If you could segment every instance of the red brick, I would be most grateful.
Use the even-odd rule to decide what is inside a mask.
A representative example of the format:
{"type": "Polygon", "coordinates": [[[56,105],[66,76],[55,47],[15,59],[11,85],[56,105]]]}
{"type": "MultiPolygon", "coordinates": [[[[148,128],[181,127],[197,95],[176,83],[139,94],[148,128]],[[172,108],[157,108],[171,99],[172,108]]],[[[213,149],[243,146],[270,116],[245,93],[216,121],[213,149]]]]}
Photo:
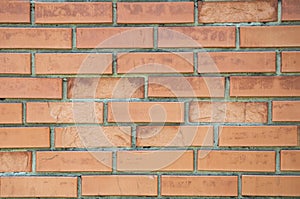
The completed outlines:
{"type": "Polygon", "coordinates": [[[30,74],[31,72],[31,63],[30,54],[28,53],[0,53],[0,64],[1,62],[0,69],[0,73],[3,74],[30,74]]]}
{"type": "Polygon", "coordinates": [[[281,159],[281,166],[280,164],[281,171],[300,171],[300,150],[281,150],[280,152],[281,156],[280,161],[281,159]]]}
{"type": "Polygon", "coordinates": [[[62,80],[58,78],[0,78],[0,98],[36,98],[57,99],[61,99],[62,97],[62,80]]]}
{"type": "Polygon", "coordinates": [[[114,196],[157,196],[157,176],[151,175],[105,175],[99,176],[82,176],[82,196],[109,196],[113,195],[114,196]]]}
{"type": "Polygon", "coordinates": [[[127,27],[110,28],[104,27],[106,28],[77,28],[77,47],[80,48],[153,48],[153,28],[146,27],[140,28],[125,28],[127,27]]]}
{"type": "Polygon", "coordinates": [[[223,126],[219,128],[219,146],[235,146],[242,147],[247,146],[251,147],[256,146],[296,146],[298,145],[297,141],[298,139],[297,126],[223,126]]]}
{"type": "Polygon", "coordinates": [[[231,22],[262,22],[277,21],[277,4],[278,4],[277,0],[256,0],[252,1],[237,1],[219,2],[221,1],[215,2],[199,2],[198,6],[199,18],[199,23],[213,23],[220,22],[218,23],[231,22]]]}
{"type": "Polygon", "coordinates": [[[117,170],[120,171],[193,171],[193,151],[189,150],[189,151],[182,150],[170,151],[160,151],[154,150],[156,151],[117,151],[117,170]]]}
{"type": "Polygon", "coordinates": [[[47,176],[34,176],[36,177],[30,176],[15,176],[13,177],[0,177],[0,185],[1,183],[0,192],[0,197],[46,197],[77,197],[77,177],[61,177],[55,176],[51,177],[47,176]]]}
{"type": "Polygon", "coordinates": [[[159,146],[163,147],[182,146],[188,147],[189,146],[213,146],[213,128],[208,126],[138,126],[136,132],[137,130],[137,137],[136,146],[155,146],[159,147],[159,146]]]}
{"type": "Polygon", "coordinates": [[[251,26],[252,27],[248,26],[249,27],[240,27],[240,46],[243,47],[298,47],[300,44],[300,26],[255,26],[257,27],[251,26]]]}
{"type": "Polygon", "coordinates": [[[7,128],[0,128],[0,148],[33,148],[46,147],[50,147],[50,135],[49,128],[47,127],[9,127],[7,128]]]}
{"type": "Polygon", "coordinates": [[[192,122],[229,122],[252,123],[263,123],[267,122],[267,104],[258,102],[213,102],[203,101],[201,102],[194,102],[190,103],[190,107],[189,110],[190,114],[189,119],[192,122]]]}
{"type": "Polygon", "coordinates": [[[22,104],[20,103],[0,103],[0,124],[21,124],[22,122],[22,104]]]}
{"type": "Polygon", "coordinates": [[[275,52],[208,52],[202,52],[198,54],[198,73],[231,73],[252,72],[276,72],[276,56],[275,52]]]}
{"type": "Polygon", "coordinates": [[[190,47],[229,47],[235,47],[235,27],[204,27],[158,27],[158,47],[176,48],[185,47],[189,48],[190,47]]]}
{"type": "Polygon", "coordinates": [[[0,48],[9,49],[9,48],[26,49],[26,48],[30,49],[34,48],[45,49],[70,49],[72,46],[72,30],[69,28],[0,28],[0,39],[2,40],[0,44],[0,48]]]}
{"type": "Polygon", "coordinates": [[[287,52],[282,52],[281,57],[281,61],[282,63],[281,68],[281,72],[300,72],[300,52],[291,52],[285,51],[287,52]]]}
{"type": "Polygon", "coordinates": [[[300,183],[300,176],[263,176],[247,175],[243,175],[242,178],[242,195],[245,196],[300,196],[300,189],[299,191],[300,183]]]}
{"type": "Polygon", "coordinates": [[[238,196],[238,180],[237,176],[164,176],[163,174],[161,181],[161,194],[164,196],[238,196]]]}
{"type": "Polygon", "coordinates": [[[61,2],[57,3],[53,2],[35,2],[35,23],[39,24],[43,23],[47,24],[51,23],[55,24],[74,23],[112,23],[112,3],[108,2],[61,2]]]}
{"type": "Polygon", "coordinates": [[[180,53],[175,52],[169,53],[164,52],[144,53],[139,53],[131,52],[129,53],[122,53],[118,54],[117,65],[117,72],[120,73],[161,73],[159,74],[166,73],[193,73],[194,68],[193,63],[193,53],[185,52],[178,52],[180,53]]]}
{"type": "Polygon", "coordinates": [[[117,4],[117,23],[126,23],[124,24],[133,23],[194,23],[194,3],[192,2],[148,2],[122,2],[117,4]]]}
{"type": "Polygon", "coordinates": [[[230,77],[230,96],[235,97],[239,96],[240,97],[281,97],[288,96],[286,97],[296,96],[300,96],[300,76],[287,76],[283,77],[275,76],[272,77],[268,76],[253,76],[249,77],[241,76],[237,76],[233,77],[230,77]]]}
{"type": "Polygon", "coordinates": [[[68,98],[144,98],[144,82],[145,84],[144,78],[140,78],[136,77],[130,78],[125,77],[117,78],[112,77],[105,78],[107,77],[93,78],[80,78],[72,78],[68,79],[68,98]]]}
{"type": "Polygon", "coordinates": [[[30,3],[29,1],[15,0],[14,1],[8,0],[3,0],[1,1],[0,2],[0,23],[30,23],[30,3]]]}
{"type": "Polygon", "coordinates": [[[30,123],[103,123],[103,104],[98,102],[40,102],[27,102],[27,122],[30,123]]]}
{"type": "Polygon", "coordinates": [[[282,20],[285,21],[299,21],[300,19],[300,7],[299,0],[282,0],[282,20]]]}
{"type": "Polygon", "coordinates": [[[112,55],[107,53],[48,53],[37,53],[35,59],[36,60],[35,65],[35,70],[36,74],[112,74],[112,55]]]}
{"type": "MultiPolygon", "coordinates": [[[[0,163],[1,161],[0,168],[0,172],[30,172],[31,170],[31,152],[0,152],[0,163]]],[[[2,184],[1,183],[0,189],[2,188],[2,184]]],[[[0,197],[1,195],[1,190],[0,192],[0,197]]]]}
{"type": "Polygon", "coordinates": [[[300,111],[299,113],[300,107],[300,102],[298,101],[273,101],[272,106],[272,121],[278,122],[281,121],[288,121],[295,122],[300,121],[300,111]]]}
{"type": "Polygon", "coordinates": [[[108,122],[166,122],[177,123],[184,122],[184,104],[179,102],[109,102],[108,105],[108,122]]]}
{"type": "Polygon", "coordinates": [[[225,82],[223,77],[149,77],[148,84],[148,96],[151,97],[224,97],[224,90],[225,92],[224,86],[225,82]]]}

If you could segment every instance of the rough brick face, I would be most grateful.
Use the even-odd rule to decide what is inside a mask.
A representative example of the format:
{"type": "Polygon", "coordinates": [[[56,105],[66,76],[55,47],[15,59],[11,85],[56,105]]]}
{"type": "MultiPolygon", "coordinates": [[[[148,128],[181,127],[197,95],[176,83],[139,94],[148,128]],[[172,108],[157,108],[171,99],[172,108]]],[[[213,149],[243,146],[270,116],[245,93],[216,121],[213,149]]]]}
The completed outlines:
{"type": "Polygon", "coordinates": [[[299,21],[300,19],[300,5],[298,0],[282,0],[282,20],[285,21],[299,21]]]}
{"type": "Polygon", "coordinates": [[[31,72],[30,54],[28,53],[0,53],[0,63],[1,61],[0,69],[0,73],[3,74],[30,74],[31,72]]]}
{"type": "Polygon", "coordinates": [[[30,172],[31,170],[31,153],[29,152],[0,152],[0,163],[1,161],[0,168],[0,172],[30,172]]]}
{"type": "Polygon", "coordinates": [[[300,60],[300,52],[282,52],[281,57],[282,61],[281,70],[283,72],[300,72],[300,66],[299,68],[300,60]]]}
{"type": "Polygon", "coordinates": [[[300,171],[300,150],[283,150],[279,153],[281,153],[281,163],[280,167],[282,171],[300,171]]]}
{"type": "Polygon", "coordinates": [[[300,102],[298,101],[274,101],[272,104],[272,110],[273,108],[272,116],[272,120],[276,122],[277,121],[288,121],[295,122],[300,121],[300,114],[299,110],[300,106],[300,102]]]}
{"type": "Polygon", "coordinates": [[[12,1],[6,0],[2,0],[0,3],[0,23],[30,23],[30,2],[28,1],[16,1],[18,0],[12,1]]]}
{"type": "Polygon", "coordinates": [[[18,124],[22,123],[22,115],[23,117],[22,110],[22,104],[20,103],[0,103],[0,124],[18,124]]]}

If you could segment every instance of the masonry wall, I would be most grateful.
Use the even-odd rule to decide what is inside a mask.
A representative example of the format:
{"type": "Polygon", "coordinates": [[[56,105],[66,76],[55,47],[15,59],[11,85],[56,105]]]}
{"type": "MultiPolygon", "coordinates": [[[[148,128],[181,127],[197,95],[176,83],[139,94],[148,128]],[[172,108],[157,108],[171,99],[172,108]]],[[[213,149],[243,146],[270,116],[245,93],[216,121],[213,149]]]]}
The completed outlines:
{"type": "Polygon", "coordinates": [[[130,198],[137,197],[164,198],[227,197],[250,198],[265,196],[274,197],[300,197],[300,152],[299,141],[300,107],[300,0],[194,1],[127,2],[123,1],[44,1],[0,0],[0,197],[59,198],[130,198]]]}

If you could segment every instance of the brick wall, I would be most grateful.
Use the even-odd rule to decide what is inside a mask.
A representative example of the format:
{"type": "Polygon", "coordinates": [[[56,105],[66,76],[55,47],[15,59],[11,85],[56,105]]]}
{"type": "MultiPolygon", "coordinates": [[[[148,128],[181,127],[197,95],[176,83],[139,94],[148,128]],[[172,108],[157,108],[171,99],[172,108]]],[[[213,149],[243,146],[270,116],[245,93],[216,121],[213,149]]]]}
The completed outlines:
{"type": "Polygon", "coordinates": [[[75,2],[52,1],[0,0],[0,197],[30,197],[89,198],[118,196],[126,198],[146,196],[156,198],[217,197],[221,196],[247,198],[266,196],[300,196],[300,152],[299,141],[300,107],[300,0],[204,1],[144,2],[104,1],[75,2]]]}

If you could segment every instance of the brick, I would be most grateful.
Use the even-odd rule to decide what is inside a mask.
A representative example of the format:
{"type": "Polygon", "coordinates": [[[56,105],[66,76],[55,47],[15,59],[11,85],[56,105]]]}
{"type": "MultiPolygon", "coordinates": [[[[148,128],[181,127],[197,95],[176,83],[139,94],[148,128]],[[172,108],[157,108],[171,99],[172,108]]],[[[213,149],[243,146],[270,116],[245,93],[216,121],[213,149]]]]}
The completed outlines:
{"type": "Polygon", "coordinates": [[[158,27],[158,47],[162,48],[166,47],[167,48],[173,48],[188,47],[186,48],[195,47],[227,47],[227,48],[231,47],[235,47],[235,27],[228,27],[230,26],[223,27],[217,26],[219,27],[200,27],[158,27]]]}
{"type": "Polygon", "coordinates": [[[198,54],[198,73],[236,73],[257,72],[276,72],[276,56],[275,52],[208,52],[202,52],[198,54]]]}
{"type": "Polygon", "coordinates": [[[213,128],[209,126],[138,126],[136,130],[137,134],[136,136],[137,138],[136,145],[144,147],[146,146],[157,147],[165,147],[180,146],[184,147],[193,146],[213,146],[213,139],[214,137],[213,132],[213,128]]]}
{"type": "MultiPolygon", "coordinates": [[[[0,168],[0,172],[30,172],[31,170],[31,152],[0,152],[0,163],[1,161],[0,168]]],[[[2,184],[1,183],[0,189],[2,188],[2,184]]],[[[0,195],[1,197],[1,193],[0,191],[0,195]]]]}
{"type": "Polygon", "coordinates": [[[9,48],[22,49],[31,49],[35,48],[42,49],[71,49],[72,45],[72,29],[68,28],[0,28],[0,39],[2,40],[0,44],[0,48],[9,49],[9,48]]]}
{"type": "Polygon", "coordinates": [[[0,3],[0,23],[30,23],[30,2],[28,1],[24,1],[16,0],[12,1],[6,0],[2,0],[0,3]]]}
{"type": "Polygon", "coordinates": [[[36,98],[57,99],[61,99],[62,97],[62,79],[56,78],[0,78],[0,98],[36,98]]]}
{"type": "Polygon", "coordinates": [[[281,60],[282,64],[281,67],[281,72],[300,72],[300,66],[299,68],[300,62],[300,52],[289,52],[285,51],[287,52],[282,52],[281,56],[281,60]]]}
{"type": "Polygon", "coordinates": [[[238,180],[237,176],[167,176],[163,175],[161,179],[161,194],[164,196],[238,196],[238,180]]]}
{"type": "Polygon", "coordinates": [[[280,158],[281,162],[280,167],[282,172],[283,171],[300,171],[300,150],[281,150],[280,152],[281,156],[280,158]]]}
{"type": "Polygon", "coordinates": [[[112,171],[112,152],[86,151],[48,151],[50,152],[44,151],[37,151],[36,154],[36,171],[41,172],[85,172],[89,171],[91,172],[108,171],[112,171]]]}
{"type": "Polygon", "coordinates": [[[242,195],[245,196],[300,196],[300,189],[299,191],[300,183],[300,176],[267,176],[243,175],[242,178],[242,195]]]}
{"type": "Polygon", "coordinates": [[[112,54],[104,53],[37,53],[35,56],[35,70],[36,74],[94,74],[112,74],[112,54]]]}
{"type": "Polygon", "coordinates": [[[78,126],[76,127],[61,127],[55,128],[55,147],[62,148],[74,148],[72,147],[81,148],[90,148],[111,147],[131,147],[131,127],[119,126],[108,126],[104,127],[96,126],[98,127],[92,126],[78,126]]]}
{"type": "Polygon", "coordinates": [[[110,28],[104,27],[106,28],[77,28],[77,48],[153,48],[153,28],[146,27],[140,28],[134,28],[120,27],[110,28]]]}
{"type": "Polygon", "coordinates": [[[160,73],[160,74],[165,73],[193,73],[194,68],[193,63],[193,53],[185,52],[174,52],[170,53],[166,52],[161,52],[141,53],[131,52],[129,53],[122,53],[118,54],[117,63],[117,72],[120,73],[160,73]]]}
{"type": "Polygon", "coordinates": [[[6,128],[0,128],[0,148],[33,148],[50,147],[50,135],[49,128],[47,127],[10,127],[6,128]]]}
{"type": "Polygon", "coordinates": [[[69,197],[67,198],[73,197],[77,197],[77,177],[61,177],[55,176],[51,177],[49,176],[35,176],[37,177],[29,176],[15,176],[13,177],[0,177],[0,185],[1,183],[0,192],[0,197],[47,197],[69,197]]]}
{"type": "Polygon", "coordinates": [[[299,21],[300,19],[300,7],[299,0],[282,0],[282,21],[299,21]]]}
{"type": "Polygon", "coordinates": [[[234,147],[232,146],[241,147],[247,147],[274,146],[296,146],[299,144],[297,143],[298,137],[297,126],[223,126],[219,128],[219,146],[225,146],[234,147]]]}
{"type": "Polygon", "coordinates": [[[213,102],[204,101],[200,102],[194,102],[190,103],[189,111],[190,113],[189,120],[192,122],[228,122],[251,123],[263,123],[267,122],[267,104],[259,102],[213,102]]]}
{"type": "Polygon", "coordinates": [[[40,24],[45,23],[43,24],[48,24],[81,23],[112,23],[112,3],[108,2],[62,2],[56,3],[52,2],[46,3],[48,2],[35,2],[35,23],[40,24]]]}
{"type": "Polygon", "coordinates": [[[198,153],[198,170],[207,171],[234,171],[234,172],[238,171],[259,172],[275,172],[275,151],[232,151],[200,150],[198,153]]]}
{"type": "Polygon", "coordinates": [[[117,23],[126,23],[124,24],[133,23],[164,23],[162,24],[169,23],[194,23],[194,3],[192,2],[148,2],[122,2],[117,4],[117,23]]]}
{"type": "Polygon", "coordinates": [[[283,97],[300,96],[300,76],[272,76],[274,77],[266,76],[253,76],[249,77],[241,76],[236,76],[234,77],[230,77],[230,96],[235,97],[283,97]]]}
{"type": "Polygon", "coordinates": [[[21,124],[22,122],[22,115],[23,117],[22,110],[22,104],[20,103],[0,103],[0,124],[21,124]]]}
{"type": "Polygon", "coordinates": [[[148,82],[148,96],[151,97],[211,97],[224,97],[225,87],[224,89],[225,79],[222,77],[149,77],[148,82]]]}
{"type": "Polygon", "coordinates": [[[162,122],[179,123],[184,122],[184,104],[179,102],[108,102],[108,122],[162,122]]]}
{"type": "Polygon", "coordinates": [[[300,26],[255,26],[257,27],[251,26],[252,27],[248,26],[249,27],[240,27],[240,46],[243,47],[251,47],[249,48],[256,47],[298,47],[300,44],[300,36],[299,38],[300,30],[300,26]]]}
{"type": "Polygon", "coordinates": [[[27,117],[26,121],[29,123],[103,123],[103,104],[98,102],[40,102],[27,102],[27,117]]]}
{"type": "Polygon", "coordinates": [[[160,151],[154,150],[156,151],[117,151],[117,170],[120,171],[193,171],[193,151],[189,150],[187,151],[183,150],[171,151],[160,151]]]}
{"type": "Polygon", "coordinates": [[[273,122],[277,122],[281,121],[286,122],[290,121],[291,122],[295,122],[300,121],[300,111],[299,113],[300,107],[300,102],[298,101],[273,101],[272,104],[272,120],[273,122]]]}
{"type": "Polygon", "coordinates": [[[68,78],[68,98],[144,98],[144,84],[145,82],[144,78],[140,78],[136,77],[132,78],[123,77],[119,78],[110,77],[90,78],[75,78],[68,78]]]}
{"type": "Polygon", "coordinates": [[[157,196],[158,191],[157,188],[157,176],[151,175],[101,175],[96,176],[82,176],[82,196],[107,196],[111,195],[116,196],[157,196]]]}
{"type": "Polygon", "coordinates": [[[0,53],[0,73],[3,74],[30,74],[31,72],[31,61],[30,54],[28,53],[0,53]]]}

